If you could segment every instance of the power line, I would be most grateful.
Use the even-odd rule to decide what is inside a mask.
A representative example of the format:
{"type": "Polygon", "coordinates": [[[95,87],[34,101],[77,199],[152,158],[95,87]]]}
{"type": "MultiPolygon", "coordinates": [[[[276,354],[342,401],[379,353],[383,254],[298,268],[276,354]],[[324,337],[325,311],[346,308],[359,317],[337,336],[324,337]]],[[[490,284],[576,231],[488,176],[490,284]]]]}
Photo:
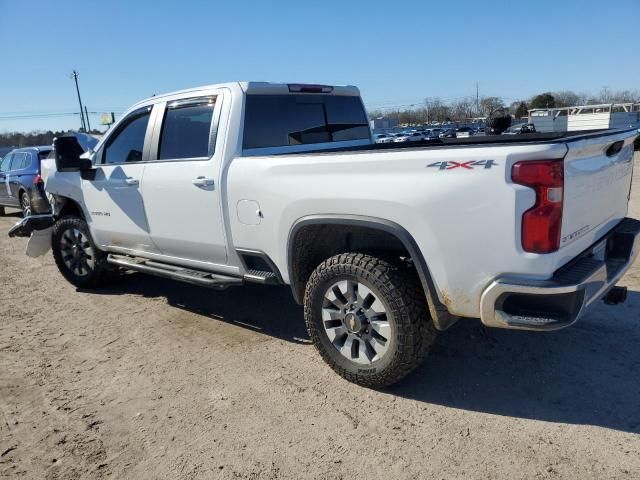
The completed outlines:
{"type": "Polygon", "coordinates": [[[0,114],[0,119],[17,119],[40,118],[56,117],[65,116],[75,116],[79,115],[79,112],[63,112],[59,113],[51,113],[35,114],[13,115],[4,115],[0,114]]]}

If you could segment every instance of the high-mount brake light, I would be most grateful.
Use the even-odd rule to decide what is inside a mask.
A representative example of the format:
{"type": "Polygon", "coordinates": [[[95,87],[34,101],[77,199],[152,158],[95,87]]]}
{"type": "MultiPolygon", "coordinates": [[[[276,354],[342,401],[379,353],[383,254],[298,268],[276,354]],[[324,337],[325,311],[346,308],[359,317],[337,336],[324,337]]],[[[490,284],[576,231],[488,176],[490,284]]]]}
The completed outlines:
{"type": "Polygon", "coordinates": [[[522,246],[525,251],[533,253],[545,254],[557,251],[560,246],[561,231],[563,211],[564,167],[563,160],[543,160],[539,161],[521,161],[512,166],[512,179],[514,183],[532,188],[536,194],[536,201],[533,207],[524,213],[522,219],[522,246]]]}
{"type": "Polygon", "coordinates": [[[289,92],[294,93],[330,93],[334,90],[332,86],[322,85],[300,84],[288,84],[289,92]]]}

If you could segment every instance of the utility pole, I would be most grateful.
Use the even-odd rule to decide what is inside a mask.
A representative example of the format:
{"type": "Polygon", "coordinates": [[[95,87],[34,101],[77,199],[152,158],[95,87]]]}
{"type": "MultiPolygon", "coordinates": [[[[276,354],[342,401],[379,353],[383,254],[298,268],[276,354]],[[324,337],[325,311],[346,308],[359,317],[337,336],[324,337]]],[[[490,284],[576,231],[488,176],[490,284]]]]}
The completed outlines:
{"type": "Polygon", "coordinates": [[[74,69],[72,73],[72,78],[74,79],[78,98],[80,108],[81,122],[81,129],[86,132],[87,131],[86,126],[84,113],[79,90],[78,81],[78,72],[74,69]]]}
{"type": "Polygon", "coordinates": [[[86,123],[87,128],[87,132],[88,134],[91,130],[89,119],[89,117],[86,105],[85,104],[84,108],[86,123]]]}

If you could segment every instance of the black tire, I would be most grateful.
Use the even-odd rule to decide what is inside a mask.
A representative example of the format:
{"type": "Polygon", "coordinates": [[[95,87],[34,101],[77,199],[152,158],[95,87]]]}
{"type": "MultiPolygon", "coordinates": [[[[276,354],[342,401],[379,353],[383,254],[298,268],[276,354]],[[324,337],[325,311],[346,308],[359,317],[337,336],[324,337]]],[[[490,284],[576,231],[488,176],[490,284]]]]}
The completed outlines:
{"type": "MultiPolygon", "coordinates": [[[[92,238],[88,227],[85,221],[76,217],[68,216],[60,219],[53,225],[52,249],[55,262],[62,275],[72,284],[79,288],[95,288],[105,284],[110,278],[110,271],[106,262],[106,254],[98,249],[92,238]],[[84,243],[92,251],[91,255],[85,255],[85,262],[81,267],[71,268],[66,263],[75,259],[69,260],[68,238],[74,238],[74,232],[80,232],[84,243]]],[[[83,259],[77,259],[78,263],[83,259]]]]}
{"type": "Polygon", "coordinates": [[[385,260],[361,253],[345,253],[327,259],[316,268],[310,277],[306,288],[304,300],[304,315],[308,332],[315,346],[326,363],[342,377],[354,383],[371,388],[381,388],[398,382],[423,362],[436,337],[436,331],[427,309],[426,299],[415,270],[402,264],[395,264],[385,260]],[[356,281],[376,293],[386,310],[386,318],[391,328],[390,343],[383,356],[367,365],[357,363],[344,356],[331,341],[326,331],[322,315],[326,292],[336,282],[341,280],[356,281]]]}
{"type": "Polygon", "coordinates": [[[26,192],[22,192],[19,197],[20,201],[20,207],[22,211],[23,217],[26,217],[32,215],[32,209],[30,199],[27,193],[26,192]]]}
{"type": "Polygon", "coordinates": [[[4,216],[5,214],[5,208],[4,206],[0,206],[0,216],[4,216]]]}

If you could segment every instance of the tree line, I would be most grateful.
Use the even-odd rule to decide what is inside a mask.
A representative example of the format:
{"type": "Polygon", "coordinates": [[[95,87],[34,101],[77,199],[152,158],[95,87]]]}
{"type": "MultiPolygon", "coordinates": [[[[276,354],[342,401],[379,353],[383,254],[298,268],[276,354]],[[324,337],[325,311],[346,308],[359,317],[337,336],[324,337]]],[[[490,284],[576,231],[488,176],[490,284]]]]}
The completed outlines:
{"type": "Polygon", "coordinates": [[[438,97],[429,97],[425,99],[423,104],[401,109],[373,110],[369,112],[370,118],[386,117],[396,119],[402,124],[420,124],[435,121],[441,122],[450,121],[463,121],[480,117],[485,117],[500,109],[507,111],[516,118],[523,118],[527,117],[529,109],[540,108],[557,108],[581,105],[640,102],[640,90],[628,90],[614,91],[604,86],[598,94],[578,93],[571,90],[565,90],[553,92],[544,92],[525,99],[515,101],[507,105],[501,97],[485,96],[478,98],[472,97],[466,97],[452,101],[446,102],[438,97]]]}
{"type": "MultiPolygon", "coordinates": [[[[41,146],[52,145],[54,138],[69,132],[67,131],[53,131],[49,130],[47,131],[17,132],[12,132],[0,133],[0,147],[9,147],[18,148],[30,146],[41,146]]],[[[96,129],[88,132],[92,134],[102,135],[102,132],[96,129]]]]}

